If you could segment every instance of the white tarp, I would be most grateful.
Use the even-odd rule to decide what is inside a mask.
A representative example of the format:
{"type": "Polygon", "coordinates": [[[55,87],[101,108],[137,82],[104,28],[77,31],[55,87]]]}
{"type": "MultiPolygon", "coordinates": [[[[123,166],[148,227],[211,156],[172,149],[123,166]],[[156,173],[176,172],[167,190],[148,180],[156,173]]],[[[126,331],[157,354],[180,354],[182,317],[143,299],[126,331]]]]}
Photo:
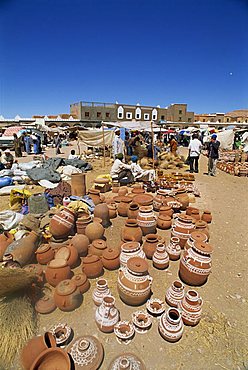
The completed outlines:
{"type": "MultiPolygon", "coordinates": [[[[131,130],[137,130],[141,131],[143,130],[147,131],[151,131],[151,121],[141,121],[133,122],[127,121],[124,121],[120,122],[104,122],[104,124],[111,126],[122,128],[125,128],[131,130]]],[[[153,128],[155,128],[160,127],[155,124],[153,124],[153,128]]]]}
{"type": "Polygon", "coordinates": [[[102,147],[105,143],[105,146],[111,146],[114,138],[114,132],[113,130],[109,130],[105,131],[104,129],[104,140],[103,137],[103,131],[101,130],[96,130],[98,129],[94,130],[82,131],[78,132],[78,137],[79,139],[84,145],[94,147],[102,147]]]}
{"type": "MultiPolygon", "coordinates": [[[[232,130],[224,130],[226,131],[221,131],[217,133],[217,139],[220,143],[220,147],[221,149],[232,150],[233,146],[234,138],[234,131],[232,130]]],[[[210,141],[211,137],[212,134],[207,135],[209,136],[203,138],[204,143],[210,141]]]]}

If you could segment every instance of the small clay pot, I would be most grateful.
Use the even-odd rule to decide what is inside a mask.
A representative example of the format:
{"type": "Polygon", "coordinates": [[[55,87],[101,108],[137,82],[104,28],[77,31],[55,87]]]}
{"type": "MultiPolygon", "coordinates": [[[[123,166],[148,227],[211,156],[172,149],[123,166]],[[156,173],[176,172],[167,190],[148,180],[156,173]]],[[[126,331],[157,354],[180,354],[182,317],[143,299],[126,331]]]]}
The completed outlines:
{"type": "Polygon", "coordinates": [[[96,206],[94,210],[94,217],[98,217],[102,219],[102,226],[105,228],[109,227],[111,224],[109,214],[109,209],[106,203],[102,203],[97,205],[96,206]]]}
{"type": "Polygon", "coordinates": [[[186,215],[192,216],[191,215],[192,211],[194,210],[199,211],[198,208],[194,207],[188,206],[186,210],[186,215]]]}
{"type": "Polygon", "coordinates": [[[101,257],[103,253],[103,251],[107,249],[107,245],[105,241],[101,239],[97,239],[93,241],[92,242],[89,247],[89,251],[88,249],[89,254],[94,255],[101,257]]]}
{"type": "Polygon", "coordinates": [[[201,219],[201,217],[199,211],[200,210],[194,209],[192,210],[191,211],[191,217],[197,221],[201,219]]]}
{"type": "Polygon", "coordinates": [[[35,305],[35,309],[38,313],[43,314],[48,314],[52,312],[56,309],[56,305],[54,301],[53,297],[45,296],[43,297],[37,301],[35,305]]]}
{"type": "Polygon", "coordinates": [[[96,278],[102,275],[103,273],[103,265],[100,257],[98,256],[89,254],[89,255],[83,258],[82,265],[82,270],[86,275],[89,278],[96,278]]]}
{"type": "Polygon", "coordinates": [[[54,257],[55,252],[54,251],[49,244],[43,244],[37,249],[35,253],[36,255],[37,262],[41,264],[42,265],[44,265],[51,261],[54,257]]]}
{"type": "Polygon", "coordinates": [[[145,254],[148,259],[152,259],[152,257],[156,250],[157,245],[159,242],[158,236],[155,234],[150,234],[146,235],[144,244],[143,245],[143,250],[145,254]]]}
{"type": "Polygon", "coordinates": [[[157,219],[157,226],[159,229],[166,230],[170,228],[172,223],[171,217],[167,215],[159,215],[157,219]]]}
{"type": "Polygon", "coordinates": [[[48,283],[54,287],[61,281],[67,279],[69,279],[72,275],[70,267],[65,259],[55,259],[51,261],[50,261],[45,272],[45,276],[48,283]]]}
{"type": "Polygon", "coordinates": [[[88,224],[85,230],[85,235],[89,238],[90,242],[97,239],[102,239],[103,236],[105,231],[104,227],[99,222],[93,221],[92,223],[88,224]]]}
{"type": "Polygon", "coordinates": [[[139,205],[136,203],[131,203],[129,206],[127,213],[128,218],[131,219],[137,219],[137,218],[139,211],[139,205]]]}
{"type": "Polygon", "coordinates": [[[111,203],[106,206],[108,206],[109,216],[110,219],[113,219],[117,217],[117,205],[115,203],[111,203]]]}
{"type": "Polygon", "coordinates": [[[142,242],[142,231],[140,227],[138,225],[136,219],[129,219],[125,222],[125,226],[122,229],[121,236],[122,240],[125,239],[131,240],[139,242],[142,242]]]}
{"type": "Polygon", "coordinates": [[[61,349],[62,348],[51,348],[47,349],[38,356],[33,363],[30,368],[30,370],[43,370],[56,369],[71,370],[73,369],[70,358],[67,352],[61,349]]]}
{"type": "Polygon", "coordinates": [[[80,261],[77,250],[71,243],[71,245],[60,248],[55,254],[55,259],[62,259],[66,260],[68,265],[72,268],[73,268],[79,265],[80,261]]]}
{"type": "Polygon", "coordinates": [[[172,207],[171,206],[163,205],[160,208],[159,212],[159,216],[161,215],[165,216],[166,215],[172,217],[174,212],[173,211],[172,207]]]}
{"type": "Polygon", "coordinates": [[[101,203],[102,201],[100,197],[100,191],[96,189],[89,189],[88,193],[90,198],[91,198],[93,202],[95,205],[95,206],[101,203]]]}
{"type": "Polygon", "coordinates": [[[79,257],[84,257],[87,255],[88,251],[88,247],[90,243],[88,238],[86,235],[80,234],[76,234],[76,235],[72,237],[71,242],[72,245],[77,249],[79,257]]]}
{"type": "Polygon", "coordinates": [[[132,198],[126,196],[122,196],[121,198],[120,196],[120,201],[117,208],[118,214],[118,215],[123,217],[127,217],[127,213],[129,208],[129,203],[131,203],[132,199],[132,198]]]}
{"type": "Polygon", "coordinates": [[[212,221],[212,215],[210,211],[209,210],[205,210],[202,215],[201,218],[201,220],[206,221],[204,222],[211,223],[212,221]]]}
{"type": "Polygon", "coordinates": [[[123,186],[119,188],[118,193],[119,196],[126,196],[124,195],[128,194],[128,188],[124,186],[123,186]]]}
{"type": "Polygon", "coordinates": [[[90,287],[90,283],[88,279],[87,278],[86,274],[82,273],[77,273],[79,274],[74,275],[71,280],[75,283],[81,294],[82,294],[89,290],[90,287]]]}
{"type": "Polygon", "coordinates": [[[86,226],[92,222],[92,217],[89,215],[85,215],[84,217],[80,217],[76,222],[76,228],[77,234],[85,234],[85,230],[86,226]]]}
{"type": "Polygon", "coordinates": [[[75,281],[67,279],[60,282],[56,287],[54,294],[54,299],[55,303],[60,310],[67,312],[73,311],[74,310],[80,306],[82,302],[82,296],[75,282],[75,281]]]}
{"type": "Polygon", "coordinates": [[[102,261],[104,268],[108,269],[109,270],[114,270],[119,268],[120,266],[120,252],[118,248],[112,249],[111,247],[104,250],[102,256],[102,261]]]}

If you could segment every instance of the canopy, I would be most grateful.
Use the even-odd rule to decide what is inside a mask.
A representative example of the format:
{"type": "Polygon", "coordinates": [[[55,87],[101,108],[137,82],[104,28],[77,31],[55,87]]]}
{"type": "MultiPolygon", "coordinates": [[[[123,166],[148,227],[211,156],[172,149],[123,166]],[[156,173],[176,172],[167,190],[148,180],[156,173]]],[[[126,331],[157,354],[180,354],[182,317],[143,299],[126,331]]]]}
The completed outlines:
{"type": "Polygon", "coordinates": [[[99,147],[106,145],[107,146],[111,146],[114,138],[114,131],[107,130],[107,131],[104,130],[104,142],[103,139],[103,131],[95,129],[95,130],[82,131],[78,132],[78,137],[81,142],[86,146],[99,147]]]}
{"type": "MultiPolygon", "coordinates": [[[[150,131],[151,129],[151,122],[149,121],[141,121],[133,122],[127,121],[124,121],[120,122],[104,122],[105,125],[117,127],[124,128],[131,130],[146,131],[150,131]]],[[[153,128],[157,128],[160,127],[153,123],[153,128]]]]}

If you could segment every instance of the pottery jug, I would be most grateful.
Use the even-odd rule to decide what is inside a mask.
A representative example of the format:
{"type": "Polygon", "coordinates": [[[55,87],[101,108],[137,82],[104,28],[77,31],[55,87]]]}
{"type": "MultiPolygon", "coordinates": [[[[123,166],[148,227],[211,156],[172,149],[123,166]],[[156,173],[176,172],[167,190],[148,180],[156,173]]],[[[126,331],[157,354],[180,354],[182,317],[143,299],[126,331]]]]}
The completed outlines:
{"type": "Polygon", "coordinates": [[[58,285],[57,284],[63,280],[71,278],[72,274],[70,267],[68,265],[66,260],[62,259],[55,259],[51,261],[50,261],[45,272],[46,281],[51,285],[54,287],[58,285]]]}
{"type": "Polygon", "coordinates": [[[129,208],[129,204],[130,204],[132,200],[133,199],[127,196],[122,196],[121,198],[120,196],[120,201],[117,207],[117,211],[119,216],[126,217],[127,217],[127,213],[129,208]]]}
{"type": "Polygon", "coordinates": [[[185,292],[185,288],[182,282],[178,280],[175,280],[166,292],[165,298],[167,303],[171,306],[174,307],[178,307],[178,303],[183,299],[185,292]]]}
{"type": "Polygon", "coordinates": [[[155,234],[156,232],[157,218],[154,213],[153,211],[153,207],[151,206],[141,206],[137,217],[137,222],[138,224],[141,228],[143,235],[151,234],[155,234]]]}
{"type": "Polygon", "coordinates": [[[89,247],[89,251],[88,249],[89,254],[95,255],[101,257],[103,253],[103,251],[107,249],[107,245],[105,241],[101,239],[97,239],[93,241],[92,242],[89,247]]]}
{"type": "Polygon", "coordinates": [[[43,244],[37,249],[35,253],[36,255],[37,262],[43,265],[44,265],[51,261],[54,257],[55,252],[51,247],[49,244],[43,244]]]}
{"type": "Polygon", "coordinates": [[[191,233],[189,238],[188,238],[186,243],[184,247],[184,249],[188,249],[191,248],[194,242],[207,242],[207,236],[203,233],[200,231],[196,231],[196,230],[191,233]]]}
{"type": "Polygon", "coordinates": [[[146,234],[145,240],[143,246],[143,250],[145,254],[148,259],[152,259],[152,257],[156,250],[157,244],[160,242],[158,238],[158,235],[154,234],[148,234],[147,236],[146,234]]]}
{"type": "Polygon", "coordinates": [[[125,221],[125,225],[122,229],[121,234],[121,238],[124,239],[129,239],[133,240],[137,242],[142,242],[142,231],[137,222],[135,219],[127,219],[126,223],[125,221]]]}
{"type": "Polygon", "coordinates": [[[77,234],[85,234],[85,230],[88,224],[89,225],[92,221],[92,217],[89,215],[84,215],[84,216],[77,219],[76,224],[76,228],[77,234]]]}
{"type": "Polygon", "coordinates": [[[103,267],[109,270],[114,270],[119,268],[120,266],[120,252],[118,248],[113,249],[110,247],[106,249],[105,249],[102,254],[102,259],[103,267]]]}
{"type": "Polygon", "coordinates": [[[6,231],[4,231],[0,236],[0,261],[2,261],[3,256],[8,246],[12,243],[14,239],[13,235],[6,231]]]}
{"type": "Polygon", "coordinates": [[[29,213],[34,214],[42,214],[46,213],[49,209],[48,203],[44,193],[40,193],[38,194],[32,194],[28,199],[28,201],[29,213]]]}
{"type": "Polygon", "coordinates": [[[170,229],[172,222],[171,217],[167,215],[159,215],[157,219],[157,226],[159,229],[166,230],[170,229]]]}
{"type": "Polygon", "coordinates": [[[107,280],[106,280],[102,278],[96,282],[96,287],[93,292],[92,294],[92,298],[94,303],[96,306],[100,306],[102,303],[104,297],[107,296],[111,295],[111,293],[108,286],[107,280]]]}
{"type": "Polygon", "coordinates": [[[75,283],[81,294],[82,294],[89,290],[90,286],[90,283],[88,279],[87,278],[86,274],[82,273],[77,273],[79,274],[74,275],[71,280],[75,283]]]}
{"type": "Polygon", "coordinates": [[[182,315],[182,319],[185,325],[194,326],[198,324],[201,318],[202,312],[202,306],[203,302],[197,291],[193,290],[188,290],[188,291],[182,300],[179,302],[178,307],[181,311],[182,315]]]}
{"type": "Polygon", "coordinates": [[[101,224],[101,223],[95,221],[87,225],[85,231],[85,235],[89,238],[90,242],[91,242],[97,239],[102,239],[103,236],[105,231],[104,227],[101,224]]]}
{"type": "Polygon", "coordinates": [[[85,177],[85,173],[77,173],[71,175],[71,195],[76,196],[82,197],[82,196],[86,195],[86,186],[85,177]]]}
{"type": "Polygon", "coordinates": [[[129,206],[127,213],[128,218],[131,219],[137,219],[138,214],[139,210],[139,205],[136,203],[131,203],[129,206]]]}
{"type": "Polygon", "coordinates": [[[70,268],[74,268],[79,265],[80,261],[77,250],[71,243],[70,245],[62,247],[55,253],[55,259],[64,259],[70,267],[70,268]]]}
{"type": "Polygon", "coordinates": [[[102,203],[97,205],[96,206],[94,210],[94,216],[102,219],[102,226],[105,228],[109,227],[111,224],[109,214],[109,209],[106,203],[102,203]]]}
{"type": "Polygon", "coordinates": [[[140,257],[144,259],[145,259],[145,254],[139,242],[127,242],[122,244],[121,249],[120,260],[120,264],[123,268],[124,267],[126,266],[129,259],[133,257],[140,257]]]}
{"type": "Polygon", "coordinates": [[[58,284],[55,289],[54,295],[54,299],[55,303],[60,310],[67,312],[73,311],[74,310],[80,306],[82,302],[82,296],[75,282],[75,281],[66,279],[58,283],[58,284]]]}
{"type": "Polygon", "coordinates": [[[180,202],[182,204],[181,206],[181,210],[186,210],[186,209],[189,205],[189,198],[187,192],[186,194],[186,190],[181,190],[183,191],[178,192],[176,196],[175,195],[176,200],[180,202]]]}
{"type": "Polygon", "coordinates": [[[124,196],[128,194],[128,188],[125,186],[121,186],[118,191],[118,195],[120,196],[124,196]]]}
{"type": "Polygon", "coordinates": [[[169,244],[166,246],[166,250],[169,256],[169,259],[175,261],[179,259],[181,254],[181,248],[179,243],[180,241],[178,237],[171,237],[169,244]]]}
{"type": "Polygon", "coordinates": [[[162,216],[167,216],[172,217],[174,212],[173,211],[172,207],[167,205],[162,205],[160,208],[159,212],[159,216],[164,215],[162,216]]]}
{"type": "Polygon", "coordinates": [[[158,243],[155,251],[152,257],[153,265],[155,268],[160,269],[164,269],[168,268],[169,264],[169,257],[167,251],[166,253],[165,245],[161,243],[158,243]]]}
{"type": "Polygon", "coordinates": [[[52,217],[50,221],[49,228],[50,232],[55,239],[62,239],[68,237],[68,235],[72,232],[75,225],[75,213],[70,209],[65,207],[64,209],[60,211],[52,217]]]}
{"type": "Polygon", "coordinates": [[[100,257],[95,255],[92,255],[88,254],[87,256],[83,258],[82,263],[82,270],[86,275],[89,278],[96,278],[103,274],[103,265],[100,257]]]}
{"type": "Polygon", "coordinates": [[[162,195],[156,195],[158,196],[154,197],[153,202],[153,207],[154,211],[159,211],[161,207],[163,204],[164,196],[162,195]]]}
{"type": "Polygon", "coordinates": [[[115,306],[115,298],[111,296],[105,296],[101,304],[97,309],[95,315],[96,324],[101,331],[105,333],[110,333],[114,331],[114,327],[120,319],[120,315],[119,311],[115,306]]]}
{"type": "Polygon", "coordinates": [[[212,221],[212,215],[210,211],[209,210],[205,210],[202,215],[201,218],[201,220],[206,221],[204,222],[211,223],[212,221]]]}
{"type": "Polygon", "coordinates": [[[95,205],[95,206],[101,203],[102,202],[100,196],[100,191],[95,189],[90,189],[88,192],[89,196],[92,200],[95,205]]]}
{"type": "Polygon", "coordinates": [[[113,219],[117,217],[117,205],[115,203],[111,203],[106,206],[108,206],[109,216],[110,219],[113,219]]]}
{"type": "Polygon", "coordinates": [[[191,212],[191,217],[196,221],[200,220],[201,218],[199,211],[200,210],[194,209],[192,209],[191,212]]]}
{"type": "Polygon", "coordinates": [[[88,247],[90,243],[88,237],[85,235],[81,234],[77,234],[71,238],[71,243],[77,250],[79,257],[83,257],[87,255],[88,251],[88,247]]]}
{"type": "Polygon", "coordinates": [[[186,210],[186,215],[192,216],[191,215],[192,211],[194,210],[199,211],[198,208],[190,206],[188,206],[186,210]]]}
{"type": "Polygon", "coordinates": [[[40,239],[40,235],[34,231],[31,231],[28,235],[16,241],[15,241],[7,247],[7,251],[10,250],[10,253],[9,253],[12,257],[13,261],[15,261],[19,263],[21,267],[22,267],[28,264],[34,260],[35,256],[35,252],[37,248],[40,239]]]}
{"type": "Polygon", "coordinates": [[[183,334],[184,326],[181,315],[180,311],[176,308],[169,308],[168,311],[163,314],[160,319],[158,328],[161,335],[164,339],[170,342],[176,342],[181,338],[183,334]]]}

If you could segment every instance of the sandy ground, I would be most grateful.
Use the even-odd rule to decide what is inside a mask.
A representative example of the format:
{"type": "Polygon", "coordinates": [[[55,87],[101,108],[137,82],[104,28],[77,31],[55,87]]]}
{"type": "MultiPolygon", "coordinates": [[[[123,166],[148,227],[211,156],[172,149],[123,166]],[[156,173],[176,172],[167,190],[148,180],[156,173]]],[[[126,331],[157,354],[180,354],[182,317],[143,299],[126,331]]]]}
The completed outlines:
{"type": "MultiPolygon", "coordinates": [[[[117,342],[114,334],[103,334],[97,328],[94,320],[95,308],[91,296],[97,280],[91,280],[91,288],[84,296],[84,301],[80,308],[70,313],[64,313],[58,310],[47,316],[40,316],[40,334],[58,322],[67,322],[74,329],[75,337],[86,334],[94,335],[103,343],[105,354],[104,361],[101,368],[105,370],[116,355],[126,352],[132,352],[140,356],[149,370],[180,369],[248,369],[248,290],[247,286],[248,204],[247,189],[248,179],[234,177],[218,170],[216,178],[203,175],[207,167],[206,158],[202,157],[200,161],[200,173],[196,175],[196,183],[201,192],[201,198],[197,198],[196,206],[203,210],[210,209],[213,215],[213,222],[210,227],[210,241],[214,248],[212,273],[204,286],[197,288],[204,301],[202,321],[195,328],[185,327],[182,339],[174,344],[164,341],[158,332],[158,319],[153,319],[152,327],[147,334],[136,334],[130,344],[126,345],[117,342]]],[[[152,285],[153,297],[164,298],[166,289],[178,276],[179,261],[171,262],[167,270],[160,272],[149,263],[149,271],[154,280],[152,285]]],[[[104,276],[107,280],[112,293],[116,299],[116,306],[120,311],[122,320],[130,320],[132,314],[137,308],[127,306],[119,298],[116,285],[118,271],[110,272],[105,270],[104,276]]],[[[107,244],[113,247],[119,246],[121,229],[126,219],[119,217],[114,219],[111,227],[106,230],[107,244]]],[[[87,174],[87,182],[88,186],[92,185],[94,179],[99,173],[108,172],[109,164],[108,160],[106,168],[103,172],[103,163],[100,159],[93,161],[94,170],[87,174]]],[[[2,197],[1,209],[6,209],[8,197],[2,197]]],[[[170,231],[159,231],[169,241],[170,231]]],[[[21,159],[26,161],[32,157],[21,159]]],[[[49,153],[54,152],[52,148],[49,153]]]]}

